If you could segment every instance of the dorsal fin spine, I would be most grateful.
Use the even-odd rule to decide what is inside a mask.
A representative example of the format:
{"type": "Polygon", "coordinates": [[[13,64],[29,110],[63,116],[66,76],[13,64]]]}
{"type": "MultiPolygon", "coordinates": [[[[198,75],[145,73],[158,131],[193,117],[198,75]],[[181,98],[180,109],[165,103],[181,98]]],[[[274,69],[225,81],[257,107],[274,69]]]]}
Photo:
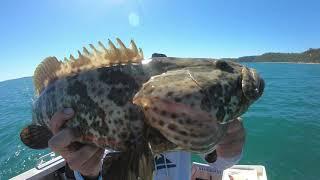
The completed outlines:
{"type": "Polygon", "coordinates": [[[131,49],[133,52],[134,53],[138,54],[138,49],[134,41],[132,40],[131,39],[130,45],[131,49]]]}
{"type": "Polygon", "coordinates": [[[68,58],[72,61],[75,61],[76,60],[72,54],[70,54],[70,58],[68,58]]]}
{"type": "Polygon", "coordinates": [[[105,51],[107,50],[101,41],[98,41],[99,46],[105,51]]]}
{"type": "Polygon", "coordinates": [[[83,48],[83,55],[79,50],[78,53],[79,57],[77,59],[72,55],[70,55],[69,59],[65,58],[63,62],[58,60],[56,57],[49,57],[42,61],[42,62],[36,69],[34,73],[34,83],[36,91],[36,94],[40,94],[47,86],[55,80],[65,77],[74,75],[81,72],[108,66],[131,63],[141,63],[143,57],[143,53],[140,47],[139,51],[136,45],[132,39],[130,43],[130,48],[127,48],[121,40],[117,38],[117,42],[119,45],[119,49],[112,43],[110,39],[108,41],[109,46],[108,50],[99,40],[98,44],[102,51],[97,50],[91,43],[89,46],[94,52],[93,54],[84,47],[83,48]]]}
{"type": "Polygon", "coordinates": [[[98,54],[102,53],[100,52],[95,48],[93,44],[89,44],[90,48],[95,51],[93,52],[98,54]]]}
{"type": "Polygon", "coordinates": [[[83,48],[83,53],[88,56],[90,55],[90,53],[84,46],[83,48]]]}

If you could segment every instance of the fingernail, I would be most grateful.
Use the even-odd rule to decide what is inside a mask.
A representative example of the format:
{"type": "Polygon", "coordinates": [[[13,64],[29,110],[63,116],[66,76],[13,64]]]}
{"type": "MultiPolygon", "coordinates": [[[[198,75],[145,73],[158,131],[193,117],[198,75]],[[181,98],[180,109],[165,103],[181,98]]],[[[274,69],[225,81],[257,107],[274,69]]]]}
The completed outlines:
{"type": "Polygon", "coordinates": [[[72,108],[65,108],[63,111],[64,114],[69,116],[70,114],[71,116],[74,112],[72,108]]]}

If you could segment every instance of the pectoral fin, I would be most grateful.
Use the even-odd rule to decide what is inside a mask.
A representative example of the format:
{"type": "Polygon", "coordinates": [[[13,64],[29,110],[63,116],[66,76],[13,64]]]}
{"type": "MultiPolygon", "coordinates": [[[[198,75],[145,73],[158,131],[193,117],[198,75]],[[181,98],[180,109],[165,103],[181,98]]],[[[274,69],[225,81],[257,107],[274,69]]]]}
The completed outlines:
{"type": "Polygon", "coordinates": [[[217,143],[220,139],[223,134],[222,129],[217,121],[206,112],[192,109],[190,106],[180,103],[178,103],[164,99],[153,97],[149,98],[143,97],[134,100],[134,103],[142,106],[147,120],[147,123],[160,131],[160,133],[170,141],[178,146],[183,149],[199,153],[203,153],[212,150],[217,143]]]}
{"type": "Polygon", "coordinates": [[[29,125],[23,129],[20,134],[21,141],[27,146],[33,149],[43,149],[48,147],[48,143],[49,139],[53,136],[52,132],[46,127],[38,125],[29,125]]]}

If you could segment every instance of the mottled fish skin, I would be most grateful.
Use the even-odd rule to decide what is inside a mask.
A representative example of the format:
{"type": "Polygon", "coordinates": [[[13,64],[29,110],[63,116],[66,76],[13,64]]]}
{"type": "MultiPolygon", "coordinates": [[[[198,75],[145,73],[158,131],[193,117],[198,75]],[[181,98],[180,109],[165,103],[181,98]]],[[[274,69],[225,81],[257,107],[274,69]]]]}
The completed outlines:
{"type": "MultiPolygon", "coordinates": [[[[72,107],[76,112],[75,117],[65,125],[69,127],[77,128],[81,134],[81,142],[96,145],[100,147],[121,151],[125,151],[138,142],[148,139],[155,152],[178,149],[191,150],[194,144],[179,147],[157,132],[159,126],[152,126],[156,129],[148,128],[151,119],[146,119],[143,109],[132,102],[134,96],[138,93],[137,97],[141,96],[149,98],[155,95],[159,97],[166,97],[176,102],[190,107],[195,111],[207,111],[213,119],[217,119],[221,123],[225,123],[245,112],[250,104],[258,98],[255,94],[255,100],[243,95],[242,89],[251,81],[260,80],[258,76],[254,78],[248,75],[245,83],[242,78],[242,69],[245,67],[235,62],[216,61],[212,59],[190,58],[154,58],[147,64],[136,64],[118,65],[82,72],[78,75],[64,78],[57,80],[44,90],[34,104],[33,109],[33,123],[47,126],[54,113],[66,107],[72,107]],[[166,78],[162,78],[161,74],[167,72],[166,78]],[[146,129],[151,129],[151,133],[145,134],[146,129]],[[161,81],[155,81],[158,75],[161,81]],[[185,76],[188,76],[184,84],[185,76]],[[151,86],[156,90],[150,90],[151,86]],[[142,88],[147,81],[148,83],[142,88]]],[[[204,134],[201,142],[210,143],[198,152],[202,152],[212,149],[211,145],[216,142],[205,142],[209,139],[215,141],[220,137],[211,138],[204,134]]],[[[247,87],[247,93],[256,92],[247,87]]],[[[180,123],[181,129],[188,126],[180,123]]],[[[208,127],[216,127],[216,124],[209,124],[208,127]]],[[[249,87],[257,85],[257,83],[251,83],[249,87]]],[[[192,129],[192,123],[187,127],[192,129]]],[[[165,137],[166,131],[161,132],[165,137]]],[[[167,132],[174,131],[168,128],[167,132]]]]}
{"type": "Polygon", "coordinates": [[[139,140],[142,136],[144,125],[144,116],[140,109],[132,103],[132,98],[142,85],[148,78],[144,72],[141,65],[119,65],[121,66],[106,67],[82,73],[78,75],[58,80],[49,86],[39,97],[34,103],[33,112],[33,120],[35,124],[47,126],[54,113],[66,107],[72,107],[75,111],[75,117],[67,122],[68,127],[78,128],[81,133],[81,138],[80,142],[92,144],[105,148],[110,148],[116,150],[123,151],[127,149],[130,145],[139,140]]]}
{"type": "Polygon", "coordinates": [[[167,73],[159,75],[154,74],[154,75],[143,87],[141,91],[139,91],[135,98],[144,97],[160,97],[174,101],[178,103],[186,104],[197,110],[209,112],[214,117],[221,123],[225,123],[239,116],[245,112],[251,104],[257,100],[262,95],[264,88],[264,81],[253,69],[249,69],[241,64],[230,61],[215,60],[204,58],[157,58],[153,61],[151,61],[149,66],[152,66],[152,70],[159,73],[163,71],[167,73]],[[253,71],[255,74],[251,75],[253,71]]]}
{"type": "Polygon", "coordinates": [[[191,61],[185,59],[170,66],[169,71],[160,75],[155,75],[148,81],[136,95],[133,102],[144,107],[147,123],[159,131],[169,140],[183,149],[195,152],[207,152],[213,150],[215,146],[223,135],[226,129],[226,124],[245,113],[250,105],[258,99],[262,95],[264,88],[264,81],[255,71],[237,63],[232,62],[220,61],[195,60],[191,61]]]}

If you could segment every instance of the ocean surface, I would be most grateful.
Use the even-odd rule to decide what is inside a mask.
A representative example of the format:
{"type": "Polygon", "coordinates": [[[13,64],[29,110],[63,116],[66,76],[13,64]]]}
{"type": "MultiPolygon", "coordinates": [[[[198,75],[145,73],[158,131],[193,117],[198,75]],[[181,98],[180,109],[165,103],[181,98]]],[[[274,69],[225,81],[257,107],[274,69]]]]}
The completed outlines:
{"type": "MultiPolygon", "coordinates": [[[[266,82],[266,88],[263,97],[255,104],[250,109],[243,117],[247,135],[243,158],[240,162],[242,164],[260,164],[265,166],[269,179],[313,179],[315,180],[320,179],[319,173],[320,168],[319,164],[320,160],[320,65],[310,64],[290,64],[268,63],[247,63],[248,66],[256,68],[264,78],[266,82]]],[[[0,179],[7,179],[27,170],[33,167],[37,161],[37,158],[49,152],[48,150],[43,151],[31,150],[27,148],[20,142],[19,133],[22,128],[31,121],[31,106],[33,98],[33,87],[31,78],[24,78],[0,82],[0,179]]],[[[193,160],[199,161],[198,156],[193,156],[193,160]]]]}

